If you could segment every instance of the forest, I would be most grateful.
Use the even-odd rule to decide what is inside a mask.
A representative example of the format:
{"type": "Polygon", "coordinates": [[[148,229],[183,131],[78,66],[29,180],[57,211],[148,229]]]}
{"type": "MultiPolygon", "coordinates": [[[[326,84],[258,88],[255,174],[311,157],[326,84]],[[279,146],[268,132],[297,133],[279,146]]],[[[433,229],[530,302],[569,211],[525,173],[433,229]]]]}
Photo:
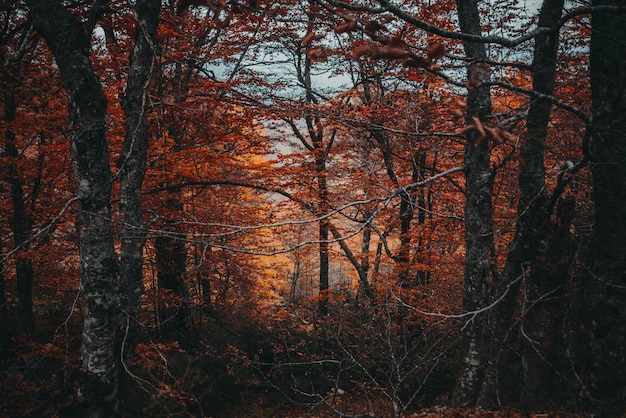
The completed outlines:
{"type": "Polygon", "coordinates": [[[279,0],[0,0],[0,415],[4,417],[616,417],[626,415],[626,5],[620,0],[279,0]]]}

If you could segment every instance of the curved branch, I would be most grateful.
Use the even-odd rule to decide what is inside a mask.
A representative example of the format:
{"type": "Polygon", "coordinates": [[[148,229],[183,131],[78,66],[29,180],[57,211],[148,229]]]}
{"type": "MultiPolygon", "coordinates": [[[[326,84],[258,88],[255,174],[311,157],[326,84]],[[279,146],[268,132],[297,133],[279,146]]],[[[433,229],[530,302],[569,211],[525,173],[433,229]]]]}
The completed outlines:
{"type": "Polygon", "coordinates": [[[356,12],[366,12],[374,14],[381,14],[387,12],[392,14],[398,18],[418,28],[433,34],[441,36],[445,38],[474,43],[489,43],[501,45],[508,48],[513,48],[533,39],[538,36],[556,32],[570,20],[581,15],[588,15],[594,13],[626,13],[626,6],[612,6],[608,5],[600,6],[596,6],[578,7],[565,14],[558,20],[554,26],[548,27],[539,27],[517,38],[507,38],[499,36],[477,35],[446,30],[420,19],[414,15],[403,10],[399,7],[386,0],[377,0],[380,7],[376,8],[364,6],[355,6],[341,1],[333,0],[319,0],[316,2],[322,5],[327,3],[339,8],[356,12]]]}

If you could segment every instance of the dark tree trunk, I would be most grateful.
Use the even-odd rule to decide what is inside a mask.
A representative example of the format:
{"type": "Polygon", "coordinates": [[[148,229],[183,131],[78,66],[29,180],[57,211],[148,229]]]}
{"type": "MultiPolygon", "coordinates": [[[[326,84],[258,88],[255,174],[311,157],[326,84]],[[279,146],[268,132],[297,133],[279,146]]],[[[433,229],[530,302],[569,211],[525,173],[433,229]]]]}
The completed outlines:
{"type": "MultiPolygon", "coordinates": [[[[427,198],[427,194],[423,188],[418,188],[416,199],[417,204],[416,208],[418,212],[417,217],[417,225],[425,225],[427,210],[432,210],[432,202],[427,198]]],[[[413,171],[414,169],[413,181],[417,182],[425,180],[426,152],[421,152],[413,157],[413,171]]],[[[430,270],[426,270],[421,266],[415,273],[415,277],[416,285],[422,285],[430,283],[430,270]]],[[[417,243],[416,254],[414,261],[423,266],[427,264],[422,253],[424,252],[424,240],[423,236],[420,236],[417,243]]]]}
{"type": "MultiPolygon", "coordinates": [[[[329,212],[329,200],[327,184],[327,158],[333,144],[334,136],[331,136],[327,143],[324,142],[324,130],[318,117],[307,115],[305,119],[308,135],[308,141],[302,134],[293,122],[289,121],[295,134],[306,149],[313,154],[314,160],[315,175],[317,184],[317,199],[316,204],[312,209],[315,215],[319,217],[319,299],[318,310],[321,315],[328,315],[328,301],[330,285],[329,278],[329,255],[330,245],[329,241],[330,231],[330,222],[327,216],[329,212]]],[[[296,68],[299,80],[304,85],[307,103],[316,104],[316,99],[312,91],[311,69],[312,61],[307,57],[297,61],[296,68]]]]}
{"type": "MultiPolygon", "coordinates": [[[[24,197],[23,184],[18,171],[17,164],[13,162],[9,164],[9,181],[11,188],[11,197],[13,209],[12,229],[14,237],[15,255],[18,307],[17,331],[21,334],[32,335],[35,331],[35,322],[33,310],[32,289],[34,272],[30,258],[24,254],[29,247],[29,241],[32,234],[32,222],[27,212],[24,197]]],[[[5,133],[5,147],[6,155],[15,161],[19,156],[15,141],[17,136],[8,128],[5,133]]],[[[9,122],[15,121],[16,103],[12,92],[8,91],[5,94],[5,112],[4,121],[9,122]]]]}
{"type": "Polygon", "coordinates": [[[142,218],[141,191],[146,169],[149,136],[147,119],[148,115],[148,85],[153,68],[154,52],[161,0],[138,0],[136,4],[137,20],[135,34],[135,45],[130,55],[128,80],[122,104],[126,117],[126,127],[123,156],[119,164],[120,174],[120,203],[119,208],[122,221],[121,236],[121,286],[122,308],[126,316],[126,323],[122,324],[125,344],[123,348],[125,360],[133,353],[134,343],[139,327],[140,296],[144,289],[142,270],[143,266],[143,251],[145,240],[142,218]]]}
{"type": "MultiPolygon", "coordinates": [[[[159,314],[161,325],[161,330],[167,334],[171,334],[173,338],[179,338],[180,332],[188,329],[187,322],[190,311],[188,286],[184,279],[187,272],[187,249],[185,245],[185,235],[183,230],[177,226],[176,216],[183,211],[182,196],[182,191],[180,187],[175,186],[168,189],[166,201],[166,208],[168,212],[168,218],[165,223],[161,225],[162,233],[155,239],[155,254],[157,269],[158,288],[165,291],[161,296],[172,299],[168,301],[160,301],[159,314]]],[[[181,132],[177,132],[171,137],[179,139],[181,132]]],[[[169,131],[174,134],[174,129],[169,131]]]]}
{"type": "MultiPolygon", "coordinates": [[[[3,257],[0,261],[0,362],[3,362],[9,356],[10,342],[10,338],[8,322],[8,309],[6,303],[6,293],[4,271],[4,260],[3,257]]],[[[0,254],[2,254],[3,247],[2,244],[2,240],[0,240],[0,254]]]]}
{"type": "MultiPolygon", "coordinates": [[[[592,102],[594,114],[594,131],[591,154],[591,167],[593,179],[593,196],[595,208],[595,221],[594,234],[588,260],[589,270],[584,282],[583,323],[588,344],[580,354],[581,367],[591,395],[608,414],[618,415],[626,412],[626,339],[624,330],[626,326],[626,42],[625,13],[617,13],[594,13],[592,17],[591,71],[592,102]]],[[[593,5],[606,5],[623,6],[622,0],[594,0],[593,5]]]]}
{"type": "Polygon", "coordinates": [[[68,100],[69,117],[71,126],[70,150],[76,181],[76,193],[78,200],[76,227],[79,235],[81,287],[84,309],[84,318],[80,353],[85,375],[78,392],[79,398],[85,402],[88,411],[83,416],[97,417],[112,416],[117,403],[119,368],[119,345],[118,336],[120,316],[119,279],[119,263],[114,249],[111,222],[111,206],[110,202],[112,178],[109,162],[105,118],[107,103],[102,87],[93,71],[89,58],[90,52],[90,32],[60,3],[53,0],[28,0],[28,4],[35,28],[46,41],[56,60],[68,100]]]}
{"type": "Polygon", "coordinates": [[[368,298],[372,302],[374,302],[375,296],[373,290],[370,285],[368,280],[369,260],[364,251],[369,248],[369,236],[372,229],[365,227],[364,232],[361,263],[357,258],[346,243],[342,238],[340,233],[333,225],[329,223],[329,227],[335,239],[337,239],[340,246],[351,263],[357,272],[359,279],[359,291],[362,291],[368,298]]]}
{"type": "MultiPolygon", "coordinates": [[[[503,386],[517,386],[518,382],[512,380],[507,381],[506,376],[513,376],[510,370],[505,373],[501,366],[510,366],[509,354],[505,348],[505,339],[509,336],[523,275],[530,271],[533,284],[537,293],[540,287],[550,286],[543,282],[541,263],[547,261],[537,259],[541,241],[548,235],[549,217],[546,211],[547,198],[545,186],[544,150],[552,103],[547,99],[536,99],[531,102],[527,118],[527,126],[520,151],[521,160],[525,163],[519,165],[519,179],[520,197],[516,233],[510,248],[501,279],[494,285],[493,300],[502,299],[491,314],[490,326],[491,330],[490,355],[478,402],[479,406],[488,407],[497,406],[498,382],[503,386]]],[[[559,32],[538,36],[535,41],[534,56],[531,70],[533,77],[533,89],[548,96],[553,93],[559,32]]],[[[538,27],[551,27],[560,18],[564,0],[545,0],[541,8],[538,27]]],[[[556,250],[546,248],[544,243],[542,258],[556,250]]],[[[535,382],[538,388],[543,385],[539,382],[535,382]]],[[[528,378],[534,373],[527,373],[528,378]]],[[[540,366],[536,364],[530,368],[540,366]]]]}
{"type": "Polygon", "coordinates": [[[294,264],[294,270],[291,276],[290,286],[289,299],[289,303],[294,303],[296,299],[297,289],[298,283],[300,276],[300,269],[301,261],[297,258],[294,264]]]}
{"type": "Polygon", "coordinates": [[[399,216],[400,222],[400,241],[397,258],[399,267],[398,274],[398,282],[402,288],[408,288],[411,286],[410,273],[410,266],[411,262],[410,255],[411,247],[410,249],[411,240],[410,231],[412,222],[414,215],[414,202],[413,197],[409,192],[404,192],[399,195],[401,199],[399,216]]]}
{"type": "Polygon", "coordinates": [[[186,271],[186,253],[185,242],[180,239],[182,231],[174,226],[170,225],[165,227],[164,236],[157,237],[155,241],[158,287],[162,291],[166,291],[162,296],[168,300],[161,302],[159,312],[162,331],[168,333],[182,331],[186,329],[188,289],[184,279],[186,271]],[[167,236],[168,233],[175,237],[167,236]]]}
{"type": "Polygon", "coordinates": [[[530,276],[523,308],[525,312],[520,333],[522,361],[522,371],[521,406],[528,410],[541,410],[552,409],[563,404],[560,395],[562,390],[567,390],[557,378],[562,360],[565,356],[562,325],[564,321],[566,283],[570,276],[577,247],[570,235],[570,227],[575,213],[575,200],[571,198],[560,200],[557,212],[557,225],[549,225],[548,230],[539,246],[538,253],[532,263],[530,276]]]}
{"type": "MultiPolygon", "coordinates": [[[[375,296],[369,280],[370,262],[370,253],[371,237],[372,227],[369,223],[364,226],[362,235],[360,259],[358,262],[359,268],[357,269],[359,276],[359,285],[357,290],[357,294],[355,299],[357,304],[360,298],[361,294],[367,295],[371,301],[374,301],[375,296]]],[[[365,219],[369,219],[372,215],[366,212],[364,216],[365,219]]]]}
{"type": "MultiPolygon", "coordinates": [[[[319,282],[319,313],[325,316],[328,312],[329,270],[329,219],[323,218],[319,222],[319,282]]],[[[318,216],[325,217],[328,213],[328,193],[326,181],[326,153],[321,139],[323,134],[319,133],[319,140],[314,141],[316,154],[316,162],[319,206],[318,216]]]]}
{"type": "MultiPolygon", "coordinates": [[[[490,284],[491,266],[490,253],[493,247],[492,180],[490,168],[490,145],[487,140],[479,144],[475,143],[476,133],[466,136],[465,155],[466,201],[465,206],[465,243],[466,249],[464,279],[463,312],[473,312],[485,307],[488,301],[488,288],[490,284]]],[[[484,327],[487,321],[483,314],[468,316],[464,334],[466,345],[462,370],[452,396],[452,404],[457,405],[474,405],[479,391],[485,363],[484,346],[484,327]]],[[[473,62],[468,68],[468,78],[478,79],[482,82],[488,81],[490,76],[489,68],[484,63],[487,55],[484,44],[464,43],[466,56],[473,62]]],[[[491,112],[491,104],[489,86],[479,86],[469,91],[467,102],[467,120],[474,116],[484,120],[491,112]]],[[[457,0],[459,21],[462,32],[477,35],[481,33],[478,11],[475,0],[457,0]]]]}
{"type": "MultiPolygon", "coordinates": [[[[163,228],[163,235],[157,237],[154,244],[156,253],[157,278],[160,291],[164,291],[161,296],[166,299],[160,302],[159,314],[161,323],[161,332],[174,335],[186,330],[187,326],[188,309],[187,305],[189,294],[185,278],[187,270],[187,251],[183,238],[183,231],[172,222],[168,222],[163,228]]],[[[178,195],[181,190],[176,190],[174,194],[177,197],[172,197],[167,200],[168,209],[178,211],[182,209],[178,195]]]]}
{"type": "MultiPolygon", "coordinates": [[[[410,245],[411,241],[410,232],[411,224],[413,220],[415,211],[414,209],[415,199],[409,192],[404,191],[397,196],[401,199],[399,209],[398,218],[400,222],[400,231],[399,235],[400,241],[399,246],[395,260],[397,267],[398,284],[402,287],[407,289],[410,285],[410,245]]],[[[401,187],[401,183],[396,173],[394,161],[392,145],[388,136],[381,129],[374,129],[369,132],[379,145],[382,155],[385,168],[389,179],[393,182],[396,187],[401,187]]],[[[368,89],[365,89],[365,101],[367,104],[372,102],[368,89]]],[[[415,180],[415,165],[413,168],[413,180],[415,180]]]]}

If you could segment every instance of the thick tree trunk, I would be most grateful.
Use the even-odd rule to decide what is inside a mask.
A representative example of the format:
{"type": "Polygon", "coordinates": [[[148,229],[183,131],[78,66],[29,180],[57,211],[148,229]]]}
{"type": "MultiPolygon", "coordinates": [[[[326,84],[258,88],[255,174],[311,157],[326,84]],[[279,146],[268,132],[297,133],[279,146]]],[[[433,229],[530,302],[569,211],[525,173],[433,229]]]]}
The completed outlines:
{"type": "MultiPolygon", "coordinates": [[[[476,134],[466,136],[465,155],[466,200],[465,207],[465,243],[466,249],[464,279],[463,312],[473,312],[485,307],[488,301],[488,289],[490,284],[491,266],[490,253],[493,246],[492,179],[490,168],[490,145],[487,140],[480,144],[475,144],[476,134]]],[[[487,321],[483,313],[468,317],[464,333],[466,348],[463,360],[463,367],[452,396],[452,404],[457,405],[474,405],[479,391],[485,363],[484,346],[484,327],[487,321]]],[[[489,80],[490,74],[489,68],[483,63],[487,58],[484,44],[464,43],[465,53],[472,63],[468,68],[468,78],[478,79],[482,82],[489,80]]],[[[474,116],[484,120],[491,112],[491,104],[489,87],[480,85],[469,91],[467,101],[467,120],[474,116]]],[[[462,32],[477,35],[481,34],[479,16],[475,0],[457,0],[459,21],[462,32]]]]}
{"type": "MultiPolygon", "coordinates": [[[[593,194],[595,209],[595,223],[593,240],[589,257],[589,271],[583,284],[585,295],[583,321],[589,346],[580,355],[582,371],[586,378],[591,396],[602,406],[606,413],[618,415],[626,412],[626,340],[624,330],[626,326],[626,112],[626,28],[624,13],[594,13],[592,17],[591,68],[592,103],[594,112],[594,131],[591,154],[591,167],[593,178],[593,194]]],[[[593,4],[623,6],[622,0],[594,0],[593,4]]]]}
{"type": "Polygon", "coordinates": [[[88,409],[84,416],[100,417],[111,416],[117,403],[119,346],[118,336],[120,315],[119,280],[119,263],[114,249],[111,222],[111,207],[110,202],[112,178],[109,163],[105,119],[107,100],[90,63],[90,35],[73,15],[58,2],[53,0],[31,0],[27,2],[37,32],[44,38],[53,54],[60,71],[62,82],[67,94],[69,115],[71,127],[70,150],[76,181],[76,192],[78,199],[76,226],[79,235],[81,287],[84,309],[84,319],[80,352],[85,375],[78,393],[88,409]]]}
{"type": "Polygon", "coordinates": [[[153,68],[155,42],[160,8],[160,0],[138,0],[136,4],[137,19],[135,37],[135,45],[130,56],[128,81],[122,104],[126,117],[126,128],[123,154],[120,163],[120,203],[119,208],[122,221],[120,259],[121,257],[121,284],[122,308],[126,316],[126,324],[122,323],[125,343],[123,348],[125,361],[132,354],[134,343],[139,327],[140,296],[144,289],[142,272],[143,266],[143,251],[145,240],[142,218],[141,191],[146,169],[149,134],[147,120],[148,114],[148,85],[153,68]]]}
{"type": "MultiPolygon", "coordinates": [[[[520,197],[516,233],[510,248],[501,278],[494,286],[493,300],[502,299],[491,314],[491,328],[490,355],[478,402],[480,406],[489,407],[498,406],[497,391],[499,386],[517,386],[518,382],[506,379],[512,373],[499,373],[510,354],[505,349],[505,339],[509,336],[523,274],[531,271],[531,282],[542,282],[541,263],[537,261],[538,250],[542,247],[541,242],[548,234],[549,216],[546,212],[547,197],[545,187],[544,149],[551,110],[551,101],[536,99],[531,102],[527,119],[527,126],[520,151],[521,160],[525,163],[519,165],[519,179],[520,197]]],[[[535,41],[534,56],[532,65],[533,89],[548,96],[553,93],[559,32],[538,36],[535,41]]],[[[538,27],[552,27],[560,17],[564,0],[545,0],[541,6],[538,27]]],[[[549,252],[543,244],[545,256],[549,252]]]]}
{"type": "Polygon", "coordinates": [[[564,321],[566,284],[572,270],[576,247],[569,230],[575,213],[575,200],[571,198],[560,200],[557,212],[557,224],[548,226],[548,232],[544,237],[536,257],[532,264],[529,283],[526,289],[525,313],[520,334],[521,343],[523,384],[520,392],[522,408],[530,410],[552,409],[561,405],[560,392],[565,389],[557,378],[562,360],[565,356],[562,325],[564,321]]]}

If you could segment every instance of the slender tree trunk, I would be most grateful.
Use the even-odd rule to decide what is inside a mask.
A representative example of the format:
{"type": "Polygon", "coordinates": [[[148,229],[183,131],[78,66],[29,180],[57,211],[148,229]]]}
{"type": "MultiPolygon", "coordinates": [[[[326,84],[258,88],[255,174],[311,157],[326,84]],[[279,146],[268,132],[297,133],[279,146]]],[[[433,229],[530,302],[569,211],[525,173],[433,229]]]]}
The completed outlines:
{"type": "MultiPolygon", "coordinates": [[[[6,302],[6,292],[4,272],[4,259],[0,257],[0,362],[2,362],[8,357],[10,346],[10,338],[8,322],[8,310],[6,302]]],[[[3,254],[3,249],[2,240],[0,240],[0,254],[3,254]]]]}
{"type": "MultiPolygon", "coordinates": [[[[165,290],[170,291],[172,296],[177,299],[162,303],[159,312],[162,325],[162,331],[168,333],[172,332],[177,333],[186,329],[188,290],[184,278],[186,271],[186,250],[184,241],[164,235],[156,238],[155,242],[158,284],[160,290],[165,290]]],[[[182,236],[182,231],[174,225],[166,225],[165,234],[170,233],[177,236],[182,236]]],[[[178,199],[170,201],[170,204],[178,204],[178,199]]],[[[169,298],[170,294],[163,297],[169,298]]]]}
{"type": "MultiPolygon", "coordinates": [[[[593,240],[588,260],[589,271],[583,284],[585,293],[583,322],[589,343],[580,354],[581,367],[593,398],[598,402],[607,415],[618,415],[626,413],[626,341],[624,330],[626,326],[626,171],[626,45],[626,15],[622,13],[594,13],[592,17],[591,71],[592,102],[594,113],[594,131],[591,153],[591,167],[593,179],[593,194],[595,210],[595,223],[593,240]]],[[[593,5],[606,5],[623,6],[622,0],[594,0],[593,5]]]]}
{"type": "MultiPolygon", "coordinates": [[[[325,316],[328,312],[329,272],[329,252],[330,246],[328,241],[329,237],[329,220],[327,218],[319,220],[319,259],[319,313],[325,316]]],[[[328,193],[326,179],[326,154],[321,140],[322,134],[320,133],[315,152],[320,155],[316,155],[316,162],[318,189],[319,208],[318,215],[322,217],[328,214],[328,193]]]]}
{"type": "MultiPolygon", "coordinates": [[[[18,312],[17,331],[21,334],[33,335],[35,331],[35,322],[33,310],[32,289],[34,273],[31,260],[25,253],[29,246],[29,240],[32,234],[32,222],[27,212],[24,197],[23,184],[15,163],[9,163],[9,182],[11,186],[11,197],[13,209],[12,226],[16,251],[15,256],[18,305],[18,312]]],[[[15,114],[17,107],[13,93],[8,90],[5,94],[5,114],[4,118],[7,123],[15,120],[15,114]]],[[[5,145],[6,155],[14,160],[19,157],[17,148],[15,143],[16,137],[13,131],[7,129],[5,133],[6,141],[5,145]]]]}
{"type": "Polygon", "coordinates": [[[289,298],[289,303],[295,302],[296,298],[298,282],[300,277],[300,260],[296,260],[294,264],[294,269],[291,275],[290,287],[289,298]]]}
{"type": "MultiPolygon", "coordinates": [[[[417,221],[418,225],[424,225],[426,220],[426,210],[428,204],[428,210],[432,210],[431,203],[433,202],[428,201],[426,194],[423,188],[420,188],[417,192],[417,221]]],[[[415,173],[414,177],[414,181],[421,181],[425,180],[426,152],[422,152],[414,156],[414,168],[415,173]]],[[[430,270],[419,269],[415,275],[417,285],[422,285],[430,283],[430,270]]],[[[424,247],[424,240],[421,235],[418,240],[416,252],[416,262],[422,265],[426,265],[423,255],[424,247]]]]}
{"type": "Polygon", "coordinates": [[[70,137],[70,150],[76,181],[76,193],[78,200],[76,227],[79,235],[81,290],[83,300],[84,316],[80,353],[85,375],[78,392],[79,398],[85,402],[87,410],[82,416],[97,417],[112,416],[117,403],[119,368],[119,343],[118,336],[120,315],[119,280],[119,263],[114,249],[111,222],[111,206],[110,202],[112,178],[109,162],[105,120],[107,99],[90,63],[90,34],[78,20],[59,2],[52,0],[27,0],[35,28],[47,43],[55,58],[68,99],[69,118],[72,130],[70,137]]]}
{"type": "MultiPolygon", "coordinates": [[[[335,239],[337,239],[340,246],[351,263],[357,272],[359,279],[359,291],[363,291],[370,301],[374,303],[375,296],[371,287],[368,279],[369,261],[364,252],[362,252],[362,260],[364,260],[365,264],[360,263],[359,261],[342,238],[338,230],[333,225],[329,223],[329,227],[335,239]]],[[[364,240],[362,250],[365,251],[365,240],[367,236],[367,247],[369,247],[369,235],[371,231],[370,228],[365,228],[364,233],[364,240]]]]}
{"type": "MultiPolygon", "coordinates": [[[[545,187],[544,151],[552,103],[546,99],[536,99],[531,102],[527,119],[527,126],[520,151],[521,159],[524,163],[519,166],[519,180],[520,196],[516,233],[510,248],[501,279],[494,285],[493,300],[504,297],[491,314],[490,327],[492,331],[491,335],[489,359],[478,402],[479,406],[490,407],[498,405],[497,393],[499,382],[503,386],[517,386],[518,382],[513,380],[507,381],[506,376],[514,376],[510,371],[499,374],[501,363],[510,365],[507,352],[503,351],[505,346],[505,339],[509,336],[523,275],[530,269],[534,282],[541,281],[541,274],[533,269],[542,269],[536,260],[540,243],[548,234],[549,216],[546,212],[547,197],[545,187]]],[[[533,77],[533,90],[548,95],[553,94],[559,32],[538,36],[535,41],[534,56],[531,70],[533,77]]],[[[564,0],[545,0],[541,8],[538,27],[551,27],[560,18],[564,0]]]]}
{"type": "MultiPolygon", "coordinates": [[[[370,262],[370,254],[371,236],[372,228],[370,223],[364,225],[361,246],[361,250],[360,261],[358,261],[359,268],[357,269],[359,276],[359,284],[356,297],[356,301],[358,304],[359,296],[364,293],[372,302],[375,300],[375,295],[369,280],[370,262]]],[[[364,216],[365,219],[369,219],[371,215],[367,213],[364,216]]]]}
{"type": "MultiPolygon", "coordinates": [[[[191,311],[189,305],[189,293],[187,284],[184,279],[187,272],[187,249],[185,245],[183,230],[178,226],[175,218],[184,208],[182,201],[182,190],[178,185],[168,188],[165,203],[169,218],[161,226],[163,233],[156,238],[154,244],[156,254],[157,274],[159,289],[169,291],[175,300],[168,302],[171,306],[165,308],[162,303],[159,309],[161,323],[166,325],[160,329],[167,334],[178,334],[187,329],[187,320],[191,311]]],[[[169,128],[169,136],[176,141],[176,145],[172,147],[171,152],[176,152],[180,150],[182,145],[183,130],[179,125],[172,124],[169,128]]]]}
{"type": "MultiPolygon", "coordinates": [[[[398,283],[401,287],[408,288],[410,285],[409,275],[410,259],[410,245],[411,241],[410,232],[411,223],[414,217],[414,209],[415,199],[410,193],[404,191],[398,195],[401,200],[400,204],[398,217],[400,222],[400,242],[396,258],[398,283]]],[[[370,133],[377,142],[381,150],[384,165],[389,178],[397,188],[402,186],[396,173],[394,165],[393,150],[388,136],[379,129],[370,130],[370,133]]],[[[373,102],[367,88],[365,99],[366,103],[373,102]]],[[[413,180],[415,177],[415,165],[413,168],[413,180]]]]}
{"type": "MultiPolygon", "coordinates": [[[[475,144],[476,133],[466,136],[465,155],[466,199],[465,208],[465,241],[466,251],[465,262],[463,308],[464,312],[472,312],[487,306],[491,269],[490,252],[493,246],[492,193],[492,178],[490,168],[490,145],[487,140],[480,144],[475,144]]],[[[452,397],[452,404],[457,405],[471,405],[475,403],[479,391],[485,363],[484,346],[484,328],[487,320],[483,314],[477,314],[467,319],[464,335],[467,346],[464,356],[464,364],[452,397]]],[[[468,68],[468,78],[478,79],[482,82],[489,80],[490,72],[486,64],[486,52],[484,44],[464,43],[465,53],[472,63],[468,68]]],[[[467,120],[474,116],[484,120],[491,112],[491,104],[489,87],[480,85],[469,91],[467,102],[467,120]]],[[[475,0],[457,0],[459,21],[462,32],[477,35],[481,33],[479,15],[475,0]]]]}
{"type": "Polygon", "coordinates": [[[129,64],[130,71],[122,104],[126,117],[126,128],[123,154],[120,163],[120,201],[119,208],[122,221],[120,259],[121,257],[121,284],[122,308],[126,316],[126,323],[122,323],[125,344],[123,348],[125,361],[134,349],[134,343],[139,327],[140,296],[144,289],[142,270],[143,266],[143,251],[145,240],[142,218],[141,191],[146,169],[149,136],[147,119],[148,115],[148,85],[153,68],[155,42],[160,8],[160,0],[138,0],[136,4],[137,19],[135,38],[135,45],[130,55],[129,64]]]}
{"type": "MultiPolygon", "coordinates": [[[[307,128],[309,141],[305,139],[293,122],[289,121],[296,135],[307,150],[313,154],[314,160],[315,175],[317,183],[317,205],[314,210],[316,215],[321,218],[319,224],[319,297],[318,311],[322,315],[328,315],[328,299],[330,286],[329,279],[329,257],[330,243],[328,242],[330,233],[330,221],[326,217],[329,212],[329,200],[327,182],[327,158],[333,143],[334,133],[325,145],[324,140],[324,130],[318,117],[309,116],[304,117],[307,128]]],[[[304,85],[306,96],[306,101],[311,104],[315,104],[316,100],[312,88],[311,70],[312,62],[308,57],[298,57],[296,68],[300,82],[304,85]]]]}

